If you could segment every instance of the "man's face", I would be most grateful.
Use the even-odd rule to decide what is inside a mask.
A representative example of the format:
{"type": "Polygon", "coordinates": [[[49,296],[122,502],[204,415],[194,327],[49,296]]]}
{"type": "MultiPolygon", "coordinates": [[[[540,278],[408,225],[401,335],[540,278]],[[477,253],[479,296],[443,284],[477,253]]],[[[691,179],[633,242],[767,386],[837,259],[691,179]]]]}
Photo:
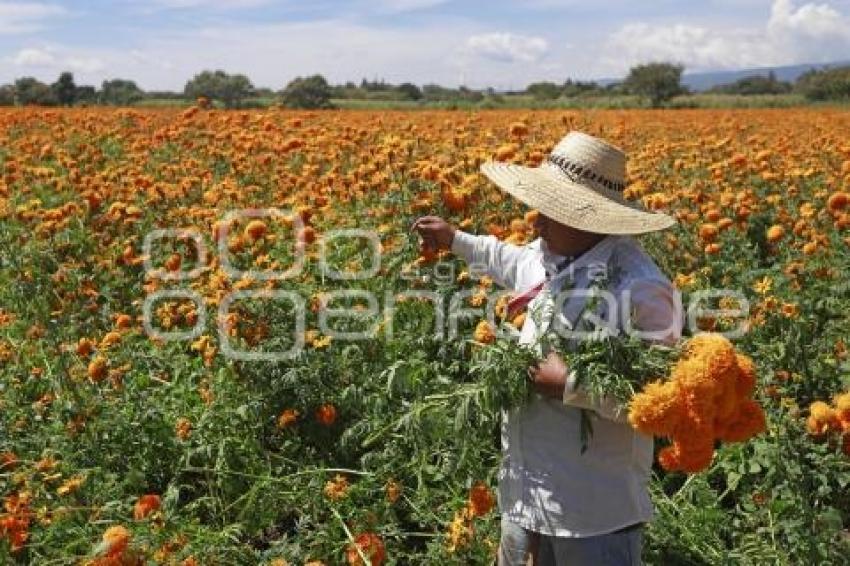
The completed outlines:
{"type": "Polygon", "coordinates": [[[604,236],[576,229],[558,222],[539,212],[532,226],[550,250],[558,255],[571,256],[578,255],[594,244],[604,236]]]}

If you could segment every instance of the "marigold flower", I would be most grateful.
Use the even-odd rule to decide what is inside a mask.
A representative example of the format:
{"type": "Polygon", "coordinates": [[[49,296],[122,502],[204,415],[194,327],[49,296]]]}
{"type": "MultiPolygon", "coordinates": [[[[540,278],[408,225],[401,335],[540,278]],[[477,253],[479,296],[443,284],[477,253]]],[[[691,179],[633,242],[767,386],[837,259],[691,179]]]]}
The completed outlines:
{"type": "Polygon", "coordinates": [[[333,404],[327,403],[317,408],[315,414],[316,421],[325,426],[329,426],[333,425],[337,417],[337,409],[333,404]]]}
{"type": "Polygon", "coordinates": [[[699,231],[699,235],[700,239],[706,243],[710,243],[715,241],[719,233],[719,229],[715,224],[711,223],[707,223],[700,226],[699,231]]]}
{"type": "Polygon", "coordinates": [[[850,194],[843,192],[836,192],[829,197],[827,201],[827,207],[829,211],[833,212],[837,212],[842,210],[847,207],[850,202],[850,194]]]}
{"type": "Polygon", "coordinates": [[[484,516],[492,510],[495,504],[495,498],[490,488],[482,482],[477,482],[470,490],[468,501],[468,505],[472,516],[477,517],[484,516]]]}
{"type": "Polygon", "coordinates": [[[115,525],[107,529],[104,533],[102,539],[106,556],[114,558],[120,557],[126,550],[130,542],[131,536],[130,532],[124,527],[120,525],[115,525]]]}
{"type": "Polygon", "coordinates": [[[280,430],[288,427],[297,422],[300,413],[295,409],[285,409],[279,416],[277,420],[277,426],[280,430]]]}
{"type": "Polygon", "coordinates": [[[766,429],[766,421],[764,412],[760,405],[755,401],[751,399],[745,399],[739,404],[737,416],[720,430],[719,438],[724,441],[729,442],[742,442],[762,432],[766,429]]]}
{"type": "Polygon", "coordinates": [[[681,420],[684,414],[684,407],[681,400],[678,386],[673,382],[665,383],[659,380],[646,385],[642,391],[633,396],[630,405],[628,418],[631,425],[637,430],[645,434],[662,436],[671,434],[681,420]]]}
{"type": "Polygon", "coordinates": [[[781,225],[774,225],[767,229],[766,234],[766,240],[771,243],[775,243],[782,239],[785,234],[785,228],[781,225]]]}
{"type": "Polygon", "coordinates": [[[496,338],[492,325],[487,320],[482,320],[477,325],[474,331],[473,336],[474,340],[481,343],[488,344],[493,343],[496,338]]]}
{"type": "Polygon", "coordinates": [[[175,432],[177,436],[180,440],[187,440],[191,434],[192,426],[191,422],[188,418],[182,417],[177,420],[175,427],[175,432]]]}
{"type": "Polygon", "coordinates": [[[155,494],[147,494],[141,496],[137,501],[134,507],[134,520],[141,520],[147,517],[152,513],[160,509],[161,505],[161,499],[159,495],[155,494]]]}
{"type": "Polygon", "coordinates": [[[346,551],[346,556],[348,564],[352,566],[364,565],[364,562],[361,557],[361,553],[367,557],[371,566],[379,566],[384,562],[386,555],[384,544],[380,537],[374,533],[362,533],[356,537],[354,543],[349,545],[346,551]]]}
{"type": "Polygon", "coordinates": [[[85,357],[92,353],[95,345],[93,341],[87,338],[81,338],[78,342],[76,347],[76,351],[78,355],[85,357]]]}
{"type": "Polygon", "coordinates": [[[92,383],[96,383],[102,380],[106,376],[108,368],[108,361],[102,356],[97,356],[90,361],[87,370],[88,378],[92,383]]]}
{"type": "Polygon", "coordinates": [[[350,485],[347,478],[347,477],[337,473],[334,479],[327,481],[324,487],[324,492],[325,496],[334,501],[344,498],[347,494],[350,485]]]}
{"type": "Polygon", "coordinates": [[[244,231],[244,237],[254,241],[258,240],[264,236],[267,232],[267,225],[262,220],[254,219],[248,223],[244,231]]]}
{"type": "Polygon", "coordinates": [[[447,549],[449,553],[453,553],[469,544],[474,536],[474,527],[467,507],[462,510],[457,512],[449,525],[447,535],[447,549]]]}

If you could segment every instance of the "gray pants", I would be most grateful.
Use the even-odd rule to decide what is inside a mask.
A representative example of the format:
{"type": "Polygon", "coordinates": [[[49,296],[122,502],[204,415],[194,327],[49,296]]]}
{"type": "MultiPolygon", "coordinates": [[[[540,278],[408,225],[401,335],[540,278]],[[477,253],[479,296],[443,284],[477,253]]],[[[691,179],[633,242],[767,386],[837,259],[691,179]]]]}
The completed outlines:
{"type": "Polygon", "coordinates": [[[501,538],[498,556],[498,566],[527,566],[529,557],[534,555],[533,566],[640,566],[643,532],[643,527],[638,527],[624,531],[583,538],[568,538],[543,535],[525,529],[503,518],[501,524],[501,538]]]}

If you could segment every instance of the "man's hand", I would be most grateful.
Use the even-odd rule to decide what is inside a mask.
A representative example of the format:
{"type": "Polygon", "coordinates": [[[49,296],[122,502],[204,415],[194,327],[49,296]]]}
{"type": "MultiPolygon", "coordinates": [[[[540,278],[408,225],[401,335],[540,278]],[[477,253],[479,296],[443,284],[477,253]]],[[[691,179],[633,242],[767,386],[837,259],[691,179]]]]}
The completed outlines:
{"type": "Polygon", "coordinates": [[[424,216],[417,219],[411,227],[411,231],[416,230],[422,238],[424,246],[431,249],[450,249],[456,232],[456,228],[441,218],[436,216],[424,216]]]}
{"type": "Polygon", "coordinates": [[[550,352],[545,359],[540,362],[537,366],[532,366],[528,369],[529,375],[537,392],[545,396],[562,400],[566,383],[568,369],[563,359],[556,353],[550,352]]]}

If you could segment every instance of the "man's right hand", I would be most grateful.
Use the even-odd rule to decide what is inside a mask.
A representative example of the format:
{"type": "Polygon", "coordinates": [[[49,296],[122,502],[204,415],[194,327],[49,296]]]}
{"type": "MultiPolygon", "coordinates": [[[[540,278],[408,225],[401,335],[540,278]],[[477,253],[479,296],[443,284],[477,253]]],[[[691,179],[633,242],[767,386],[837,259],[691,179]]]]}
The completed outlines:
{"type": "Polygon", "coordinates": [[[421,237],[425,246],[432,249],[450,249],[456,232],[456,228],[441,218],[436,216],[424,216],[417,219],[411,227],[411,231],[416,230],[421,237]]]}

